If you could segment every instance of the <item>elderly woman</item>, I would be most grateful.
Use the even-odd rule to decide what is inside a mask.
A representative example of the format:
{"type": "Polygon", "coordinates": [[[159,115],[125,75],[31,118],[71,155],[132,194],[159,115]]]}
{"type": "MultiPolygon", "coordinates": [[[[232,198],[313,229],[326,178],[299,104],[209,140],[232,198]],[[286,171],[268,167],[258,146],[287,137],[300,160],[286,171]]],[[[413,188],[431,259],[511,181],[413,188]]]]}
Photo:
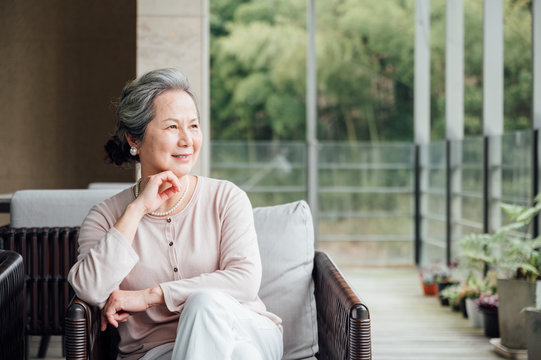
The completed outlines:
{"type": "Polygon", "coordinates": [[[133,161],[140,162],[142,178],[136,184],[92,208],[80,229],[78,260],[69,273],[68,280],[79,297],[102,308],[102,331],[110,324],[118,328],[121,338],[119,349],[119,359],[281,359],[282,353],[281,319],[267,310],[258,296],[261,277],[261,264],[251,205],[245,193],[230,182],[190,174],[201,148],[202,140],[198,109],[186,78],[179,70],[164,69],[149,72],[125,86],[118,107],[117,132],[105,147],[111,160],[118,165],[133,161]]]}

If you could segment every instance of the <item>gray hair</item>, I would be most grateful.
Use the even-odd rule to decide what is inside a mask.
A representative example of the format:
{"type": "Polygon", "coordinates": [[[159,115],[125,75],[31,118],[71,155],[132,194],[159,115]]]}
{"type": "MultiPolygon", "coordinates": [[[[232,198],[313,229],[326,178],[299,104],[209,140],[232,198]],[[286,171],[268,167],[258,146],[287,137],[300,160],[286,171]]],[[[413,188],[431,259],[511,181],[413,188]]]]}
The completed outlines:
{"type": "Polygon", "coordinates": [[[173,68],[165,68],[151,71],[128,83],[123,89],[117,110],[117,127],[116,132],[112,139],[105,146],[109,156],[110,160],[118,165],[135,160],[139,162],[139,156],[130,156],[129,151],[130,147],[125,134],[129,134],[133,140],[143,140],[148,123],[154,118],[155,112],[154,99],[165,91],[172,90],[181,90],[187,93],[193,100],[196,107],[198,118],[200,114],[195,97],[191,90],[188,80],[182,72],[173,68]],[[116,143],[115,149],[110,143],[112,141],[116,143]]]}

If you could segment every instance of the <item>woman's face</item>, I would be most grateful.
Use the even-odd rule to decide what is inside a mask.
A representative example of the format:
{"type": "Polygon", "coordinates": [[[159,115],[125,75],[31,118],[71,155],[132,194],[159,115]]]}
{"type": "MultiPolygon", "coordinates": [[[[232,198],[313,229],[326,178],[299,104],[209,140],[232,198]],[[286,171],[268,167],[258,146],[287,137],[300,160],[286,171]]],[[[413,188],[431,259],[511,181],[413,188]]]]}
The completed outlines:
{"type": "Polygon", "coordinates": [[[202,136],[196,107],[194,101],[186,92],[179,90],[168,90],[154,99],[155,116],[148,124],[143,140],[138,145],[142,176],[145,177],[168,170],[172,171],[179,179],[190,172],[196,161],[202,142],[202,136]]]}

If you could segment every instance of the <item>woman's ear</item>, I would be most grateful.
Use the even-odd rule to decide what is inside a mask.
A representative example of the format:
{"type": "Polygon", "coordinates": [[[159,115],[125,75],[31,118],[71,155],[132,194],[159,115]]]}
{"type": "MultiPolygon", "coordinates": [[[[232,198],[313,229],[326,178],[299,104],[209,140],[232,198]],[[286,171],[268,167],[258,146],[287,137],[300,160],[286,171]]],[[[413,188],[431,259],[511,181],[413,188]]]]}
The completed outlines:
{"type": "Polygon", "coordinates": [[[132,147],[138,148],[138,142],[134,140],[131,134],[127,133],[125,135],[127,141],[131,148],[132,147]]]}

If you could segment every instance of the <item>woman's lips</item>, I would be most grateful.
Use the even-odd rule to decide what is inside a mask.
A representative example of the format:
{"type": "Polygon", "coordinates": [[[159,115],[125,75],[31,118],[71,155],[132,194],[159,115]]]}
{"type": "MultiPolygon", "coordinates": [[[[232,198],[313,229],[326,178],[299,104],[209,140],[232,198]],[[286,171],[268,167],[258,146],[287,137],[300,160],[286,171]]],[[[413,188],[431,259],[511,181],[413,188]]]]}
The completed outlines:
{"type": "Polygon", "coordinates": [[[189,159],[191,155],[192,154],[180,154],[176,155],[173,155],[174,158],[183,160],[185,159],[189,159]]]}

